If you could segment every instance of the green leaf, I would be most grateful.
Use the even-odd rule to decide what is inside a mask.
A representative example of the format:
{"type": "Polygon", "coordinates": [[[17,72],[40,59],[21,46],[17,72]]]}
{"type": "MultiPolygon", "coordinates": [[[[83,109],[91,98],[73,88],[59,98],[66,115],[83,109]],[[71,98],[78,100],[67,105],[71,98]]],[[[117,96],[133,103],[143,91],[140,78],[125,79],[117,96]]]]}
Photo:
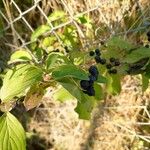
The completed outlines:
{"type": "MultiPolygon", "coordinates": [[[[54,44],[57,40],[58,39],[54,36],[50,36],[52,37],[47,37],[43,39],[42,44],[42,48],[43,46],[46,50],[46,48],[51,46],[54,45],[54,44]]],[[[54,50],[54,47],[53,48],[54,50]]]]}
{"type": "Polygon", "coordinates": [[[89,120],[91,117],[91,113],[93,109],[93,108],[95,105],[95,100],[93,98],[89,98],[89,97],[85,95],[85,98],[80,102],[79,100],[77,103],[77,108],[76,106],[75,111],[79,114],[79,118],[82,119],[89,120]]]}
{"type": "Polygon", "coordinates": [[[50,53],[47,58],[46,61],[46,67],[47,69],[51,69],[57,66],[58,65],[58,61],[61,59],[62,61],[61,56],[63,56],[59,53],[50,53]]]}
{"type": "Polygon", "coordinates": [[[134,46],[134,45],[130,43],[126,40],[120,37],[112,37],[108,42],[107,44],[109,48],[118,49],[127,50],[127,51],[135,47],[134,46]]]}
{"type": "Polygon", "coordinates": [[[10,62],[21,61],[28,61],[32,60],[32,57],[26,50],[22,49],[17,51],[16,51],[12,54],[10,58],[10,62]]]}
{"type": "Polygon", "coordinates": [[[120,76],[118,75],[113,75],[108,77],[107,88],[108,92],[114,95],[119,94],[121,91],[121,85],[120,76]]]}
{"type": "Polygon", "coordinates": [[[107,79],[101,75],[99,75],[97,81],[95,82],[100,83],[106,83],[107,81],[107,79]]]}
{"type": "Polygon", "coordinates": [[[98,84],[95,83],[94,85],[95,93],[95,99],[98,100],[102,100],[104,97],[103,91],[102,87],[98,84]]]}
{"type": "Polygon", "coordinates": [[[142,75],[142,90],[143,92],[146,91],[147,87],[148,89],[149,82],[149,78],[143,74],[142,75]]]}
{"type": "Polygon", "coordinates": [[[150,48],[140,47],[142,48],[139,48],[131,52],[131,53],[127,55],[123,61],[123,62],[130,63],[134,63],[144,58],[150,57],[150,48]]]}
{"type": "Polygon", "coordinates": [[[74,97],[78,100],[77,107],[76,106],[75,111],[79,114],[79,118],[82,119],[86,119],[86,120],[90,119],[91,113],[92,110],[96,102],[95,98],[93,97],[91,97],[83,93],[83,92],[78,86],[78,85],[75,80],[73,80],[66,78],[61,79],[63,80],[59,80],[59,83],[74,97]]]}
{"type": "Polygon", "coordinates": [[[0,97],[3,102],[9,101],[14,97],[25,91],[25,90],[33,84],[42,79],[42,70],[32,65],[26,64],[23,64],[16,66],[13,70],[9,70],[6,74],[3,81],[3,85],[0,91],[0,97]]]}
{"type": "Polygon", "coordinates": [[[34,54],[39,61],[41,61],[44,56],[44,52],[42,51],[45,51],[41,48],[37,47],[38,48],[35,48],[34,54]]]}
{"type": "Polygon", "coordinates": [[[107,50],[105,54],[104,52],[104,57],[107,58],[113,57],[118,58],[120,59],[124,57],[125,54],[129,52],[129,50],[133,48],[134,46],[128,42],[129,41],[123,39],[120,37],[113,37],[106,43],[107,45],[107,50]]]}
{"type": "Polygon", "coordinates": [[[77,79],[84,80],[82,79],[88,80],[88,74],[83,70],[74,65],[63,65],[59,67],[52,72],[52,77],[56,80],[66,77],[72,77],[77,79]]]}
{"type": "Polygon", "coordinates": [[[58,11],[54,11],[48,18],[50,22],[55,21],[59,19],[60,19],[64,18],[65,20],[65,12],[64,11],[56,10],[58,11]]]}
{"type": "Polygon", "coordinates": [[[9,113],[4,113],[0,118],[0,150],[24,150],[26,149],[26,145],[25,132],[22,126],[18,120],[10,113],[8,112],[9,113]]]}
{"type": "Polygon", "coordinates": [[[50,26],[46,25],[42,25],[40,26],[32,33],[31,38],[32,43],[34,41],[40,36],[49,31],[50,31],[51,27],[50,29],[50,26]]]}
{"type": "Polygon", "coordinates": [[[56,100],[58,100],[62,102],[70,100],[73,100],[75,98],[64,88],[62,87],[56,91],[53,95],[53,98],[56,100]]]}

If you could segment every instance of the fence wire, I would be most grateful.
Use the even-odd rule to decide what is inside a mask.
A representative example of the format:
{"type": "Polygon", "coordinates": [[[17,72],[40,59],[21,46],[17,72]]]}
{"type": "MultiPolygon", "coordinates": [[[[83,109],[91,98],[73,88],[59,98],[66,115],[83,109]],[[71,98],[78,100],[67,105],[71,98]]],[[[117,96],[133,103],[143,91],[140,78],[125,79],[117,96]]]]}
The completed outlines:
{"type": "MultiPolygon", "coordinates": [[[[108,1],[102,0],[89,0],[81,2],[80,0],[71,0],[73,1],[65,0],[57,0],[53,1],[43,0],[35,0],[28,4],[27,2],[19,0],[2,0],[3,7],[1,7],[0,12],[0,19],[3,23],[2,24],[3,28],[0,28],[0,34],[5,33],[4,35],[9,37],[9,41],[7,37],[6,43],[0,43],[8,46],[11,50],[15,50],[20,48],[24,48],[28,49],[28,45],[32,43],[30,39],[30,35],[34,32],[37,27],[47,22],[51,29],[47,34],[53,34],[62,45],[63,43],[56,31],[70,24],[74,25],[79,34],[81,38],[85,39],[87,37],[78,23],[77,24],[76,18],[82,15],[93,15],[93,17],[97,22],[102,20],[104,24],[108,27],[110,34],[114,34],[114,29],[110,23],[110,19],[115,20],[116,25],[121,23],[123,16],[119,14],[122,14],[130,9],[125,1],[124,5],[127,5],[119,9],[115,15],[115,11],[107,10],[107,4],[111,8],[117,0],[108,1]],[[56,9],[63,9],[67,13],[69,17],[69,21],[63,23],[56,26],[53,26],[52,22],[50,22],[48,16],[56,9]],[[22,28],[25,31],[22,34],[22,28]],[[89,5],[85,5],[86,2],[89,5]],[[35,22],[35,28],[33,22],[35,22]],[[76,7],[76,9],[72,8],[76,7]],[[24,5],[27,4],[27,6],[24,5]]],[[[127,131],[130,135],[143,140],[150,143],[150,135],[140,135],[134,131],[130,130],[128,127],[129,124],[133,124],[139,126],[150,126],[150,114],[147,106],[127,106],[109,107],[105,107],[106,110],[112,110],[119,109],[123,110],[130,109],[140,109],[147,117],[145,122],[140,121],[134,122],[131,121],[123,123],[127,125],[125,126],[118,123],[109,121],[112,124],[117,127],[127,131]]],[[[141,28],[146,28],[146,26],[142,27],[138,27],[137,29],[129,29],[125,31],[121,31],[121,32],[116,34],[126,34],[129,32],[138,30],[141,28]]],[[[143,11],[143,18],[145,13],[147,13],[148,8],[143,11]]],[[[150,18],[144,18],[145,21],[150,18]]],[[[95,32],[100,29],[98,27],[95,32]]],[[[105,143],[105,141],[100,142],[105,143]]],[[[117,31],[117,25],[116,28],[117,31]]],[[[115,6],[118,7],[120,6],[115,6]]],[[[109,133],[112,134],[114,133],[109,133]]]]}

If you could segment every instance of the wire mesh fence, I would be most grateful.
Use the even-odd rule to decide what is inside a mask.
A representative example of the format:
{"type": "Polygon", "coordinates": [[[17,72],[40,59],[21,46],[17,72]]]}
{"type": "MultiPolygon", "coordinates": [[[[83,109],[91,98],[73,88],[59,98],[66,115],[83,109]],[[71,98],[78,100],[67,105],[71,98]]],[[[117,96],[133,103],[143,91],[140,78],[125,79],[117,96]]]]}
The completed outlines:
{"type": "MultiPolygon", "coordinates": [[[[140,5],[136,3],[131,7],[141,7],[143,11],[137,20],[130,27],[125,30],[121,29],[122,25],[124,14],[131,9],[129,2],[125,1],[122,6],[117,0],[108,1],[102,0],[89,0],[85,1],[77,0],[56,0],[52,1],[48,0],[30,0],[26,1],[12,0],[2,0],[0,3],[1,8],[0,11],[0,34],[2,41],[0,45],[3,49],[4,44],[8,49],[15,50],[22,48],[29,49],[29,45],[36,41],[32,41],[30,37],[40,25],[47,24],[50,28],[50,30],[43,34],[49,35],[53,35],[62,46],[64,46],[61,38],[57,31],[71,24],[75,27],[79,37],[82,40],[87,40],[86,32],[88,29],[82,28],[82,25],[77,22],[77,18],[83,15],[86,15],[93,19],[94,24],[96,24],[96,27],[94,31],[94,37],[97,36],[99,30],[101,30],[101,23],[105,24],[105,27],[108,33],[109,31],[109,36],[114,34],[121,35],[119,34],[125,35],[131,32],[134,32],[145,29],[149,26],[149,22],[146,21],[149,20],[148,11],[149,13],[149,8],[147,7],[144,9],[143,5],[148,2],[142,1],[144,2],[140,5]],[[54,25],[52,20],[51,22],[48,16],[56,10],[63,10],[68,18],[65,22],[60,22],[60,24],[54,25]],[[141,25],[136,28],[131,28],[140,20],[138,19],[143,18],[143,22],[147,24],[141,25]]],[[[150,115],[148,106],[149,104],[149,93],[147,93],[147,97],[144,97],[144,95],[140,95],[140,101],[131,104],[134,105],[129,105],[123,102],[124,105],[120,102],[118,106],[105,106],[103,110],[112,111],[116,116],[118,112],[118,114],[123,115],[129,119],[128,115],[123,114],[118,111],[119,109],[122,112],[126,111],[131,113],[134,117],[127,121],[123,120],[123,123],[115,117],[113,118],[117,120],[112,120],[109,118],[103,120],[104,124],[107,124],[106,127],[110,128],[109,124],[116,127],[115,134],[113,130],[106,133],[100,131],[102,136],[106,135],[111,137],[109,141],[104,141],[107,139],[101,139],[97,142],[102,143],[107,145],[106,149],[116,149],[110,146],[111,139],[119,135],[118,139],[122,137],[121,134],[126,134],[132,136],[130,143],[134,142],[137,138],[140,142],[145,141],[142,148],[136,148],[140,150],[145,149],[150,149],[150,137],[149,132],[145,131],[150,125],[150,115]],[[123,132],[119,134],[120,128],[123,132]],[[137,129],[140,128],[141,132],[137,129]],[[130,109],[134,112],[129,111],[130,109]],[[114,110],[117,110],[115,113],[114,110]],[[132,127],[130,126],[132,123],[132,127]],[[112,136],[113,134],[116,136],[112,136]]],[[[103,36],[99,40],[99,35],[97,39],[93,38],[93,40],[88,43],[85,42],[82,46],[85,47],[92,44],[90,42],[94,43],[99,44],[103,36]]],[[[135,149],[127,147],[124,144],[124,149],[135,149]]],[[[137,96],[139,91],[138,89],[134,94],[137,96]]],[[[127,97],[119,97],[128,101],[127,97]]],[[[42,111],[41,107],[38,109],[42,111]]],[[[132,88],[131,91],[135,91],[132,88]]],[[[58,17],[59,21],[61,18],[58,17]]],[[[107,38],[108,36],[104,37],[107,38]]],[[[150,129],[147,130],[150,131],[150,129]]]]}

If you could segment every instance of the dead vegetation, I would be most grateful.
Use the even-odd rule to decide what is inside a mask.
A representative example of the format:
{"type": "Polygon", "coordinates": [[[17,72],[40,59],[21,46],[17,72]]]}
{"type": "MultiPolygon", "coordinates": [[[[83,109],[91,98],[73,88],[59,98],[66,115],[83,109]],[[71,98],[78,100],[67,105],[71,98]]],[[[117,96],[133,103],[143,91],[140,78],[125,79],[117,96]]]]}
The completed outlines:
{"type": "MultiPolygon", "coordinates": [[[[139,77],[126,77],[122,82],[122,91],[120,95],[116,96],[108,96],[104,101],[104,103],[100,104],[93,113],[93,118],[90,122],[82,120],[79,120],[77,115],[74,111],[76,104],[76,100],[68,101],[64,103],[56,102],[49,98],[52,95],[46,95],[43,102],[42,106],[36,109],[32,118],[28,125],[29,131],[33,131],[37,133],[47,141],[46,149],[61,150],[129,150],[146,150],[150,149],[150,137],[149,133],[150,131],[149,124],[150,119],[149,108],[149,88],[143,95],[141,89],[139,77]]],[[[81,37],[90,45],[94,43],[97,44],[102,39],[107,39],[113,34],[117,34],[127,36],[131,39],[135,38],[137,42],[142,39],[134,34],[136,30],[132,28],[139,30],[143,21],[148,22],[150,18],[149,14],[150,10],[149,6],[150,2],[149,0],[107,0],[109,1],[101,0],[54,0],[52,1],[44,0],[37,3],[47,16],[52,12],[59,9],[66,11],[71,20],[76,15],[83,12],[86,12],[94,22],[96,26],[93,41],[86,39],[85,35],[80,26],[77,29],[81,37]]],[[[21,19],[11,25],[6,31],[6,35],[1,39],[0,46],[1,49],[11,49],[18,48],[28,41],[31,34],[32,30],[28,28],[27,24],[21,19]],[[25,25],[27,28],[22,30],[25,25]]],[[[45,18],[36,7],[24,16],[25,18],[32,28],[33,30],[41,24],[45,23],[45,18]]],[[[13,3],[11,3],[7,0],[3,0],[5,5],[2,11],[10,22],[19,16],[18,12],[14,14],[15,9],[13,3]]],[[[21,5],[18,1],[18,5],[22,11],[25,11],[36,4],[32,3],[30,4],[21,6],[21,5]]],[[[7,21],[4,25],[8,25],[7,21]]],[[[72,20],[70,23],[74,23],[72,20]]]]}

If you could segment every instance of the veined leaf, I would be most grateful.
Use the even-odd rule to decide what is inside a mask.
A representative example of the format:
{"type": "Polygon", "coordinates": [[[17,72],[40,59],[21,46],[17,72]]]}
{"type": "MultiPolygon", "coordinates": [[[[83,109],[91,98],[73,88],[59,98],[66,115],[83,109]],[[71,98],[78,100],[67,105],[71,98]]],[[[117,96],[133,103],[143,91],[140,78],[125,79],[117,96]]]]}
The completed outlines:
{"type": "Polygon", "coordinates": [[[130,43],[126,40],[122,39],[124,38],[118,37],[112,37],[108,42],[107,44],[109,48],[114,48],[112,49],[117,48],[118,50],[118,48],[123,50],[127,50],[127,51],[132,48],[134,48],[134,45],[130,43]]]}
{"type": "Polygon", "coordinates": [[[95,82],[100,83],[106,83],[107,81],[107,79],[101,75],[99,75],[97,81],[95,82]]]}
{"type": "Polygon", "coordinates": [[[26,149],[26,145],[25,132],[21,124],[20,123],[11,113],[7,112],[8,113],[4,113],[0,118],[0,150],[24,150],[26,149]]]}
{"type": "Polygon", "coordinates": [[[21,61],[27,61],[32,60],[32,56],[25,50],[21,49],[21,50],[16,51],[12,54],[10,58],[10,62],[21,61]]]}
{"type": "Polygon", "coordinates": [[[27,93],[24,100],[24,105],[27,110],[33,109],[34,107],[38,106],[38,105],[41,101],[44,94],[44,89],[38,85],[33,85],[27,93]]]}
{"type": "Polygon", "coordinates": [[[144,58],[150,57],[150,48],[140,47],[142,48],[139,48],[131,52],[131,53],[127,55],[123,61],[123,62],[130,63],[134,63],[144,58]]]}
{"type": "Polygon", "coordinates": [[[113,76],[109,76],[108,79],[107,86],[108,92],[115,95],[120,93],[121,89],[121,85],[120,76],[118,75],[111,75],[113,76]]]}
{"type": "Polygon", "coordinates": [[[63,11],[59,11],[61,10],[53,12],[53,13],[48,17],[49,21],[52,21],[50,22],[55,21],[59,19],[65,19],[65,12],[63,11]]]}
{"type": "Polygon", "coordinates": [[[74,97],[64,88],[62,87],[56,91],[53,95],[53,98],[56,100],[58,100],[62,102],[74,99],[74,97]]]}
{"type": "Polygon", "coordinates": [[[72,80],[65,78],[67,79],[63,78],[65,79],[59,80],[59,83],[74,97],[78,100],[77,107],[76,106],[75,110],[78,114],[80,119],[86,119],[86,120],[90,119],[91,115],[91,112],[93,108],[96,103],[96,101],[94,97],[91,97],[83,93],[83,91],[75,84],[78,84],[74,82],[76,81],[73,82],[72,80]]]}
{"type": "Polygon", "coordinates": [[[87,73],[83,70],[74,65],[63,65],[59,67],[52,72],[52,74],[53,78],[57,80],[65,77],[71,77],[82,80],[82,79],[87,80],[88,80],[88,74],[85,74],[87,73]]]}
{"type": "Polygon", "coordinates": [[[58,61],[62,60],[60,61],[64,61],[63,60],[61,56],[64,56],[62,54],[58,53],[50,53],[47,58],[46,61],[46,67],[47,69],[51,69],[57,66],[58,64],[57,65],[58,61]]]}
{"type": "Polygon", "coordinates": [[[79,118],[82,119],[89,120],[91,117],[91,113],[93,109],[93,107],[94,107],[96,103],[94,98],[90,98],[86,95],[85,94],[85,99],[82,99],[84,100],[80,102],[79,100],[77,103],[77,107],[76,105],[75,111],[79,114],[79,118]]]}
{"type": "Polygon", "coordinates": [[[13,70],[9,70],[6,74],[3,81],[3,85],[0,91],[0,97],[3,102],[9,101],[14,97],[25,91],[26,89],[36,82],[41,80],[42,76],[42,70],[32,65],[26,64],[23,64],[16,66],[13,70]]]}
{"type": "Polygon", "coordinates": [[[143,93],[148,87],[149,83],[149,78],[143,74],[142,75],[142,89],[143,93]]]}
{"type": "Polygon", "coordinates": [[[112,37],[107,43],[107,51],[108,52],[104,53],[104,57],[107,58],[113,57],[118,58],[120,59],[124,57],[125,54],[129,52],[130,49],[134,48],[134,45],[130,44],[127,40],[125,40],[120,37],[112,37]]]}
{"type": "Polygon", "coordinates": [[[51,29],[49,25],[42,25],[40,26],[32,33],[31,37],[31,41],[35,41],[38,37],[49,31],[51,30],[49,29],[51,29]]]}

